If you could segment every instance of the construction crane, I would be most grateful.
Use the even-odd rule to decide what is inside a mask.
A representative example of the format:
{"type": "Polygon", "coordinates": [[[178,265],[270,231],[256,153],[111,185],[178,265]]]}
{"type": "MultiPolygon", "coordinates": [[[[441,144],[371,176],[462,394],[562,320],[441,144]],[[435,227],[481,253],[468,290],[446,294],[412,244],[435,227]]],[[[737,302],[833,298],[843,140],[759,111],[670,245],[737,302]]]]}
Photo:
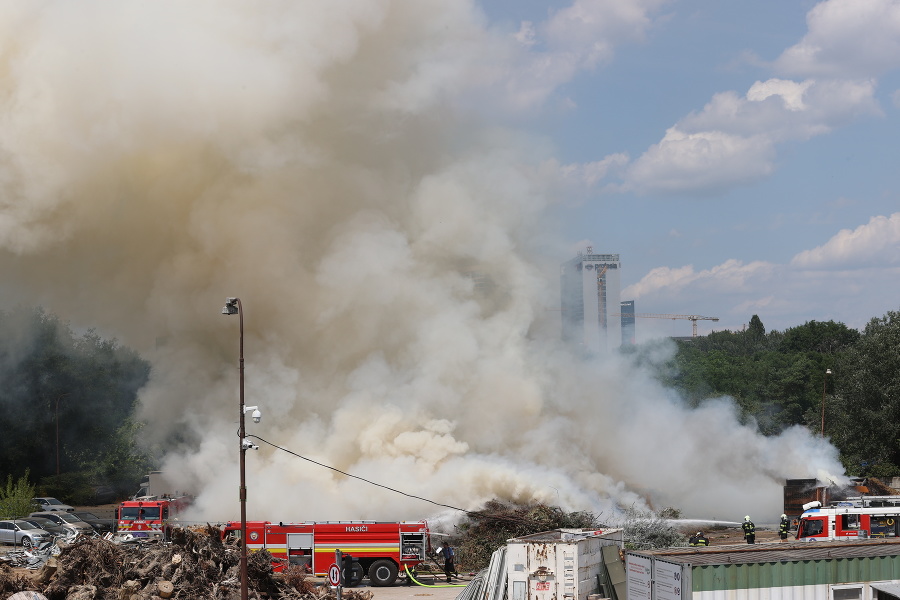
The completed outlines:
{"type": "Polygon", "coordinates": [[[643,318],[678,319],[692,320],[692,337],[696,338],[698,334],[697,331],[697,320],[707,320],[717,322],[720,318],[695,315],[660,314],[643,313],[617,313],[613,316],[643,318]]]}

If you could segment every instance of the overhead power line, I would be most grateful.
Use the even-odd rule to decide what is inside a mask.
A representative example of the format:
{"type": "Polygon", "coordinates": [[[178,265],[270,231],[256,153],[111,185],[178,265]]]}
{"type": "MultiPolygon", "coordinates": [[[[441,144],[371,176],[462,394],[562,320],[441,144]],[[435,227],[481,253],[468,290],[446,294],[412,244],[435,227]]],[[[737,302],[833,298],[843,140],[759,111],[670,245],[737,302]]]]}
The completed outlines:
{"type": "Polygon", "coordinates": [[[248,435],[245,437],[252,437],[272,447],[314,464],[331,470],[341,474],[407,497],[419,500],[443,507],[458,511],[477,518],[487,518],[522,523],[529,522],[523,519],[501,516],[491,515],[487,515],[481,512],[470,511],[444,503],[437,502],[427,498],[407,493],[390,487],[341,470],[337,468],[314,460],[299,454],[256,435],[248,435]]]}

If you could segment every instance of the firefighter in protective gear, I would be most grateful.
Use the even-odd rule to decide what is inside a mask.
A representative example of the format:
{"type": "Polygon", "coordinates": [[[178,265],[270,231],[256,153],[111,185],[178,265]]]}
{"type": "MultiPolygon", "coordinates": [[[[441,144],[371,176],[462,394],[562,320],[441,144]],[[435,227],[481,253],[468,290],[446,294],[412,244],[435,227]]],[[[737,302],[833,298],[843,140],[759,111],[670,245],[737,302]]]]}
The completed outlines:
{"type": "Polygon", "coordinates": [[[439,552],[444,558],[444,569],[448,584],[451,583],[451,579],[453,575],[457,575],[454,559],[455,559],[455,552],[448,540],[448,541],[444,543],[443,547],[439,552]]]}
{"type": "Polygon", "coordinates": [[[779,535],[782,542],[786,540],[789,532],[790,522],[786,515],[782,513],[778,531],[779,535]]]}
{"type": "Polygon", "coordinates": [[[689,539],[689,546],[709,546],[709,539],[704,536],[703,532],[698,531],[696,534],[689,539]]]}
{"type": "Polygon", "coordinates": [[[749,544],[755,544],[755,527],[754,523],[750,519],[749,515],[745,517],[742,526],[746,542],[749,544]]]}

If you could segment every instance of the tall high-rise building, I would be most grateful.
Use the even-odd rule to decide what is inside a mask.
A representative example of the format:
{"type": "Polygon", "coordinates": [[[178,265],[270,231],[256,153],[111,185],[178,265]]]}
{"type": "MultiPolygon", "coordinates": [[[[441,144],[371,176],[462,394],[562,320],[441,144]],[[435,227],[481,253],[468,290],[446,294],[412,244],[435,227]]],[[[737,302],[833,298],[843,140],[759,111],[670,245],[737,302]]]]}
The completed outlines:
{"type": "Polygon", "coordinates": [[[636,340],[635,313],[635,304],[634,300],[620,301],[620,305],[622,336],[622,346],[634,345],[636,340]]]}
{"type": "Polygon", "coordinates": [[[621,345],[620,292],[620,275],[621,265],[618,254],[594,254],[593,248],[589,246],[585,255],[579,251],[578,256],[560,265],[562,340],[581,347],[587,352],[597,353],[611,350],[621,345]]]}

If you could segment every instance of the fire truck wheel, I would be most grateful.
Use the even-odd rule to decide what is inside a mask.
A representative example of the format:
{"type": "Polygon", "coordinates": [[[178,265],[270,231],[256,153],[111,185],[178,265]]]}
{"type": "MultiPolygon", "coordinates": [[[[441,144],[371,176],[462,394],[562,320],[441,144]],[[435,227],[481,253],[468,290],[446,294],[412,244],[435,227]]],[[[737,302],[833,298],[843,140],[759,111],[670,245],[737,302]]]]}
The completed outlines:
{"type": "Polygon", "coordinates": [[[373,587],[379,587],[390,586],[396,581],[398,574],[398,567],[393,561],[386,559],[382,559],[374,562],[370,567],[368,573],[370,582],[373,587]]]}

